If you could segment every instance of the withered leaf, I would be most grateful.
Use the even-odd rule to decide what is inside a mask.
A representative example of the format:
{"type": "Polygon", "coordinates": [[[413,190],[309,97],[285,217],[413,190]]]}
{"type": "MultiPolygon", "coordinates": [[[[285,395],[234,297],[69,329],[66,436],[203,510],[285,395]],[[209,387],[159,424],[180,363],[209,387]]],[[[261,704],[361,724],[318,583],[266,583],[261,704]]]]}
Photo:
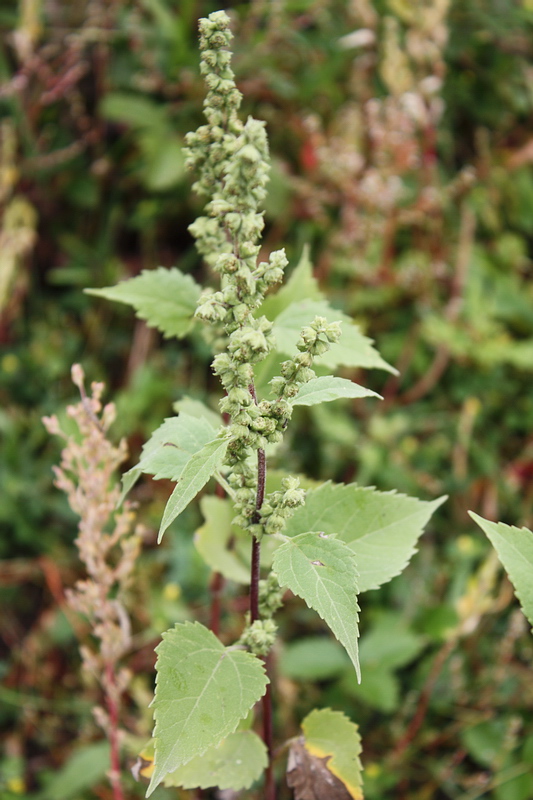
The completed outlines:
{"type": "Polygon", "coordinates": [[[300,738],[292,743],[289,754],[287,769],[287,783],[294,791],[294,800],[352,800],[351,796],[344,785],[328,768],[327,763],[330,757],[321,758],[311,755],[305,747],[304,738],[300,738]]]}

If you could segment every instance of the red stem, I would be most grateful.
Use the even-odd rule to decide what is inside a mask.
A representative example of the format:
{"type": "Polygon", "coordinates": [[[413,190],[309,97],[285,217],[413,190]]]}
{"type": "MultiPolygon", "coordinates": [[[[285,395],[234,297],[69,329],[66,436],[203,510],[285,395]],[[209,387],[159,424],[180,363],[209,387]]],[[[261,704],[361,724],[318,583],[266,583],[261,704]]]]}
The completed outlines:
{"type": "Polygon", "coordinates": [[[115,677],[112,664],[108,662],[105,667],[106,681],[106,702],[108,710],[110,723],[109,730],[110,752],[110,771],[109,775],[113,793],[114,800],[124,800],[121,782],[120,749],[119,738],[119,710],[116,693],[116,686],[115,677]]]}

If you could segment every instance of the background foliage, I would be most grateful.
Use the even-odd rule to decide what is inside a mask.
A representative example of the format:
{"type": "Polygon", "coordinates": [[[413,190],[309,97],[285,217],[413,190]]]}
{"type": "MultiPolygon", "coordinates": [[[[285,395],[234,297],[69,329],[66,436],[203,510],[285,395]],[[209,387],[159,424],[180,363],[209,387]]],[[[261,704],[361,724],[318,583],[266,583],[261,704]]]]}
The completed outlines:
{"type": "MultiPolygon", "coordinates": [[[[533,696],[530,677],[533,645],[510,588],[467,510],[511,524],[532,526],[533,472],[533,408],[530,391],[533,356],[532,249],[533,245],[532,50],[533,5],[527,0],[421,0],[257,1],[225,4],[235,19],[235,66],[247,113],[267,121],[274,164],[267,205],[265,251],[284,245],[294,266],[307,242],[321,287],[340,310],[353,315],[401,377],[373,373],[364,377],[385,402],[347,401],[298,410],[286,466],[324,480],[348,480],[411,493],[428,500],[448,493],[405,576],[366,596],[360,654],[364,681],[359,687],[342,651],[296,602],[281,621],[287,645],[279,652],[279,727],[288,736],[316,702],[342,710],[362,728],[366,798],[528,800],[533,794],[533,696]]],[[[72,544],[77,522],[52,484],[51,468],[59,453],[39,420],[73,400],[69,365],[81,361],[89,378],[104,379],[120,413],[113,433],[128,436],[132,466],[144,441],[184,392],[214,404],[218,391],[200,335],[183,348],[167,344],[124,308],[83,294],[84,287],[109,286],[144,269],[176,265],[202,283],[211,280],[195,252],[186,226],[199,214],[181,154],[183,135],[200,124],[203,89],[197,66],[196,22],[220,5],[202,0],[123,0],[70,3],[63,0],[10,0],[0,9],[0,205],[0,475],[1,725],[3,732],[0,791],[8,797],[110,797],[104,778],[107,753],[90,714],[98,689],[80,683],[75,625],[63,601],[63,588],[74,584],[80,567],[72,544]]],[[[193,617],[208,621],[209,576],[191,541],[201,521],[200,511],[190,510],[174,524],[162,549],[155,549],[156,533],[170,484],[145,480],[134,491],[148,533],[130,605],[135,624],[127,744],[132,760],[150,733],[153,649],[162,629],[193,617]]],[[[227,585],[229,630],[242,606],[238,587],[227,585]]],[[[176,797],[174,790],[158,789],[153,797],[176,797]]],[[[131,778],[131,797],[145,793],[131,778]]]]}

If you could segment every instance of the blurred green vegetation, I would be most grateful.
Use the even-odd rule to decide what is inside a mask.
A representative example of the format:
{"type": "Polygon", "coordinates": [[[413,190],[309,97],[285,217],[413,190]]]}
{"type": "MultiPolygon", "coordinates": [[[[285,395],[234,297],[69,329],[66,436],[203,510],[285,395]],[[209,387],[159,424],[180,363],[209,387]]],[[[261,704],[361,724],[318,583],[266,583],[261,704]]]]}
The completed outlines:
{"type": "MultiPolygon", "coordinates": [[[[292,0],[222,4],[234,14],[236,72],[246,112],[267,121],[273,161],[264,249],[285,246],[292,265],[309,242],[317,277],[335,305],[353,316],[402,374],[364,376],[385,401],[332,404],[297,412],[285,458],[287,468],[321,479],[354,480],[427,498],[449,493],[406,574],[363,598],[362,685],[356,686],[340,652],[309,613],[292,603],[280,621],[286,645],[280,650],[277,729],[281,739],[294,734],[301,716],[315,704],[343,709],[362,728],[366,798],[530,800],[533,795],[533,640],[481,533],[469,521],[467,509],[516,525],[533,524],[533,281],[533,4],[528,0],[292,0]]],[[[199,125],[204,91],[198,72],[196,21],[221,5],[203,0],[82,1],[8,0],[0,10],[0,603],[0,718],[4,755],[0,757],[0,796],[8,798],[107,798],[105,751],[91,713],[98,687],[81,684],[76,637],[61,597],[80,573],[74,546],[76,520],[51,482],[59,450],[40,424],[42,414],[61,413],[74,396],[69,365],[80,361],[90,379],[104,380],[120,411],[114,434],[128,437],[132,464],[146,438],[185,392],[215,406],[219,393],[201,337],[182,344],[162,340],[123,307],[88,297],[83,288],[106,286],[154,267],[176,265],[202,282],[212,281],[195,252],[187,228],[199,211],[180,152],[184,134],[199,125]]],[[[201,513],[184,513],[160,550],[149,535],[132,594],[135,633],[126,745],[130,765],[150,732],[153,649],[161,630],[179,619],[208,616],[209,576],[191,541],[201,513]]],[[[142,520],[154,534],[170,486],[148,481],[135,490],[142,520]]],[[[243,606],[237,587],[227,586],[225,626],[235,632],[243,606]]],[[[145,790],[127,777],[130,797],[142,797],[145,790]]],[[[162,788],[153,797],[177,797],[162,788]]]]}

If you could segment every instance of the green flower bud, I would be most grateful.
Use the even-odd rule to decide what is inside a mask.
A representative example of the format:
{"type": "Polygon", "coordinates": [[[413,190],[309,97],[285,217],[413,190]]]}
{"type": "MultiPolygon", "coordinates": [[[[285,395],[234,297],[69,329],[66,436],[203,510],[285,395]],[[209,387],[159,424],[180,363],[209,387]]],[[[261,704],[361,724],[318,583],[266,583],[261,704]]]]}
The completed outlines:
{"type": "Polygon", "coordinates": [[[261,656],[266,656],[275,642],[277,630],[277,626],[272,619],[257,620],[245,629],[240,639],[240,643],[248,647],[253,654],[261,656]]]}

